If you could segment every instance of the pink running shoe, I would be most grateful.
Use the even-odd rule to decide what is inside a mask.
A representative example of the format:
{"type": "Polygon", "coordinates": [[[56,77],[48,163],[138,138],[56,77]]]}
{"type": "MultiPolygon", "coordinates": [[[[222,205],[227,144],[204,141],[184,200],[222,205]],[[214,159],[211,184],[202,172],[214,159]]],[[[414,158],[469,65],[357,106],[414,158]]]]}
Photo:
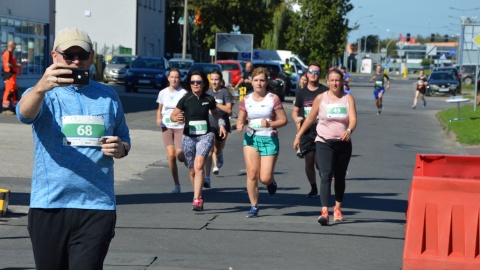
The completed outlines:
{"type": "Polygon", "coordinates": [[[322,209],[321,214],[318,218],[318,222],[323,226],[328,225],[329,221],[329,217],[328,210],[323,210],[322,209]]]}
{"type": "Polygon", "coordinates": [[[338,207],[334,207],[334,221],[343,221],[343,216],[340,208],[338,207]]]}

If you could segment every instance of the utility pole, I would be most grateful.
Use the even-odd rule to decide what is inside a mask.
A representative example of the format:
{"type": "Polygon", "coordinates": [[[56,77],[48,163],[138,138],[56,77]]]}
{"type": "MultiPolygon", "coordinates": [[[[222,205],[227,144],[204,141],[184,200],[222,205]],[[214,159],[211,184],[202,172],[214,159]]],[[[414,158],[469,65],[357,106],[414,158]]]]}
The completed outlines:
{"type": "Polygon", "coordinates": [[[184,5],[184,19],[183,30],[183,34],[182,53],[182,59],[186,59],[186,54],[187,40],[187,36],[188,18],[188,0],[185,0],[184,5]]]}

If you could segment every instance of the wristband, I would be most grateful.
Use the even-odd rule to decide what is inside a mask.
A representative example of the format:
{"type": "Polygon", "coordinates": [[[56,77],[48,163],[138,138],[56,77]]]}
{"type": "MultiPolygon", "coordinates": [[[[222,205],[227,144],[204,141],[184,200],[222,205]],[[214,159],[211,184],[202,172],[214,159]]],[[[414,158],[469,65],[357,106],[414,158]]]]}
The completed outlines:
{"type": "Polygon", "coordinates": [[[218,122],[219,126],[225,126],[226,124],[224,119],[220,118],[219,118],[218,122]]]}
{"type": "Polygon", "coordinates": [[[346,130],[349,131],[350,134],[352,134],[352,130],[349,128],[346,130]]]}

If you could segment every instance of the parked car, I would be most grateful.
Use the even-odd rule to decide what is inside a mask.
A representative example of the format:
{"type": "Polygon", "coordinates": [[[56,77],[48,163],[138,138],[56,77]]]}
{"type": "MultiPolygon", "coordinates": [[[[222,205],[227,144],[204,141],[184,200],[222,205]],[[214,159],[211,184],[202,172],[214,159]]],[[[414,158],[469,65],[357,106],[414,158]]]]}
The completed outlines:
{"type": "Polygon", "coordinates": [[[426,95],[429,96],[436,93],[451,93],[452,95],[461,94],[460,84],[458,81],[450,71],[433,71],[430,75],[426,92],[426,95]]]}
{"type": "Polygon", "coordinates": [[[189,74],[195,71],[197,71],[199,70],[203,72],[208,75],[209,74],[214,70],[224,71],[223,70],[221,66],[222,65],[211,63],[194,63],[191,67],[188,72],[189,74]]]}
{"type": "MultiPolygon", "coordinates": [[[[191,67],[195,62],[194,60],[190,59],[173,58],[169,60],[169,68],[178,68],[181,74],[181,82],[184,82],[188,73],[188,72],[191,67]]],[[[168,77],[168,73],[167,71],[167,75],[168,77]]]]}
{"type": "MultiPolygon", "coordinates": [[[[462,68],[460,72],[462,81],[465,84],[469,85],[473,83],[475,79],[475,75],[476,65],[462,65],[462,68]]],[[[456,67],[458,71],[459,66],[456,66],[456,67]]],[[[480,76],[480,71],[479,74],[480,76]]]]}
{"type": "Polygon", "coordinates": [[[435,67],[432,72],[437,71],[443,71],[450,72],[454,75],[455,79],[459,82],[461,88],[461,83],[462,81],[460,72],[455,67],[451,66],[447,67],[435,67]]]}
{"type": "Polygon", "coordinates": [[[127,72],[126,66],[130,65],[138,56],[132,55],[114,55],[111,60],[107,62],[103,73],[103,83],[114,82],[124,82],[125,76],[126,70],[127,72]]]}
{"type": "Polygon", "coordinates": [[[168,83],[166,77],[166,72],[168,67],[168,63],[165,58],[151,57],[139,57],[129,66],[127,66],[128,70],[125,76],[125,91],[130,92],[132,91],[137,92],[139,88],[152,88],[160,90],[166,87],[168,83]]]}
{"type": "Polygon", "coordinates": [[[243,75],[243,68],[240,62],[239,61],[231,60],[217,60],[216,63],[221,65],[223,70],[227,71],[231,74],[231,78],[230,82],[232,85],[236,85],[239,82],[243,75]]]}
{"type": "Polygon", "coordinates": [[[284,72],[280,63],[279,62],[271,61],[255,60],[251,62],[255,68],[262,67],[266,68],[270,75],[269,83],[273,88],[276,95],[278,95],[281,101],[285,101],[285,96],[287,92],[287,89],[291,89],[291,81],[289,76],[284,72]]]}
{"type": "Polygon", "coordinates": [[[96,79],[96,68],[94,64],[91,64],[90,68],[89,69],[89,75],[91,80],[95,81],[96,79]]]}

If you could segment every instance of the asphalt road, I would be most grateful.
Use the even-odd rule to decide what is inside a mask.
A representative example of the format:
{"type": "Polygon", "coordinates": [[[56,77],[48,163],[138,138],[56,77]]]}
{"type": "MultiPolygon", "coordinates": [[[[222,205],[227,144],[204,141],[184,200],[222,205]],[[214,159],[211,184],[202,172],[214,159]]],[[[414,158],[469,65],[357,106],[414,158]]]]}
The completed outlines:
{"type": "MultiPolygon", "coordinates": [[[[303,160],[298,159],[292,147],[296,127],[291,123],[279,131],[281,151],[274,174],[280,188],[275,196],[269,196],[265,188],[261,188],[260,203],[260,218],[245,219],[249,206],[245,185],[245,170],[242,149],[242,134],[233,131],[229,136],[225,152],[225,164],[219,175],[212,177],[212,188],[204,190],[205,212],[191,213],[192,188],[189,183],[187,170],[180,165],[182,195],[169,194],[173,184],[168,168],[159,129],[155,126],[156,92],[152,90],[142,90],[138,93],[124,93],[122,85],[114,85],[121,97],[132,136],[132,151],[128,157],[116,162],[116,186],[118,209],[117,230],[105,262],[105,269],[367,269],[401,269],[404,238],[405,213],[416,154],[423,153],[465,154],[465,150],[451,139],[443,130],[435,116],[438,111],[453,106],[444,102],[448,97],[438,96],[429,98],[426,108],[411,109],[414,92],[413,81],[393,77],[391,89],[384,95],[384,111],[377,116],[369,76],[353,75],[351,86],[357,104],[358,126],[353,135],[353,154],[348,171],[347,187],[343,209],[345,222],[323,227],[316,222],[320,208],[319,198],[306,198],[309,188],[303,169],[303,160]]],[[[8,217],[0,218],[0,269],[33,269],[34,265],[26,225],[33,149],[30,127],[19,123],[15,117],[0,115],[0,137],[3,143],[0,167],[0,186],[12,190],[8,217]]],[[[290,119],[292,96],[284,104],[290,119]]]]}

